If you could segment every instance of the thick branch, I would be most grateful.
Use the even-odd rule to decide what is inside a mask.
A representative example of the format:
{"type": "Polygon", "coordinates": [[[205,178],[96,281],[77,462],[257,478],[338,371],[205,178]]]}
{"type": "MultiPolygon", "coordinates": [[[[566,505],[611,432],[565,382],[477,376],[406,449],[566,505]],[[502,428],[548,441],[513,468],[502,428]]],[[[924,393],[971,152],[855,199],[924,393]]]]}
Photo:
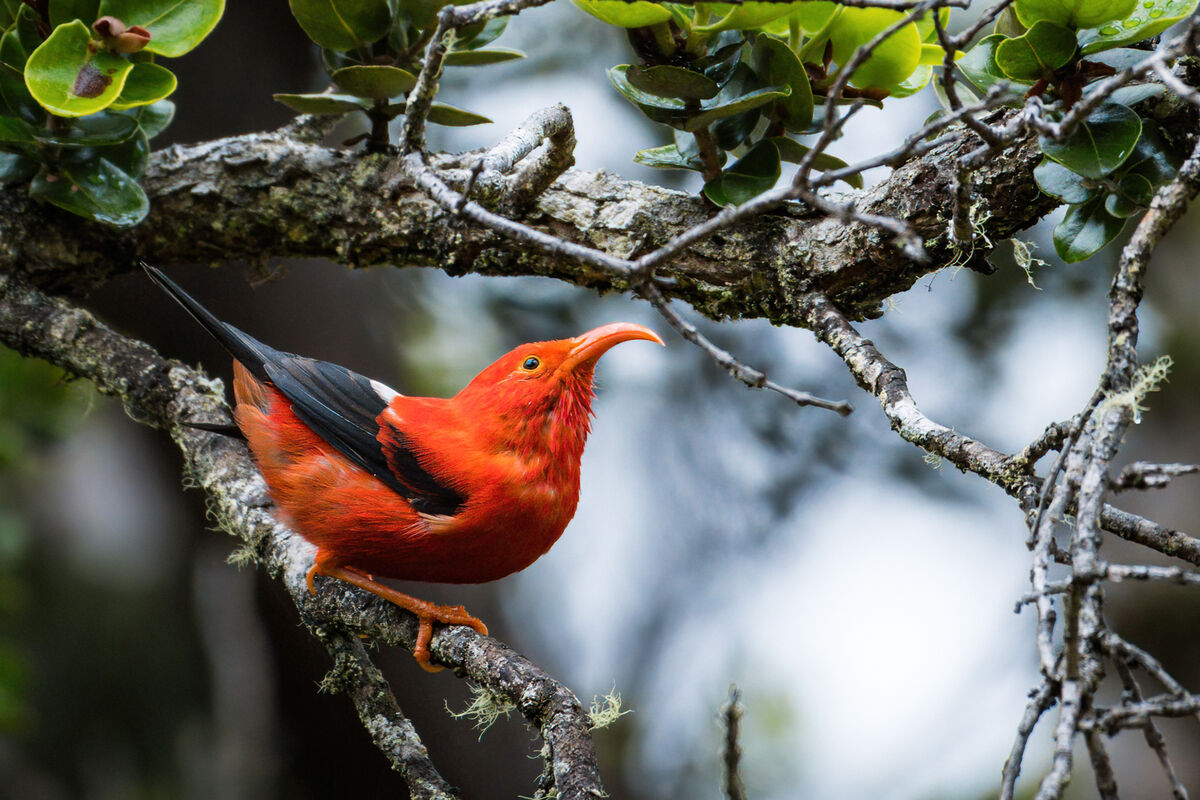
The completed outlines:
{"type": "MultiPolygon", "coordinates": [[[[42,286],[80,293],[131,267],[134,254],[160,264],[290,256],[322,256],[352,265],[383,263],[437,266],[451,273],[547,275],[602,290],[628,290],[627,277],[539,254],[495,234],[466,225],[415,188],[401,187],[390,197],[388,160],[298,142],[279,134],[253,134],[161,151],[153,155],[144,183],[153,205],[149,219],[131,231],[116,232],[33,202],[20,191],[0,195],[0,273],[21,266],[42,286]]],[[[797,323],[796,300],[804,291],[819,290],[854,317],[875,315],[881,302],[955,256],[944,236],[952,208],[953,162],[979,143],[972,133],[959,132],[929,153],[898,168],[888,180],[854,198],[859,212],[904,219],[925,242],[932,260],[924,266],[911,263],[872,226],[811,217],[803,207],[791,205],[690,246],[657,272],[671,283],[666,291],[711,317],[764,317],[783,324],[797,323]]],[[[569,170],[519,219],[543,232],[627,258],[647,252],[713,215],[713,210],[696,197],[599,173],[569,170]]],[[[990,212],[985,232],[996,241],[1036,222],[1055,202],[1039,193],[1029,176],[1040,155],[1032,139],[995,158],[975,175],[975,192],[990,212]]],[[[434,158],[433,167],[470,169],[478,155],[434,158]]]]}

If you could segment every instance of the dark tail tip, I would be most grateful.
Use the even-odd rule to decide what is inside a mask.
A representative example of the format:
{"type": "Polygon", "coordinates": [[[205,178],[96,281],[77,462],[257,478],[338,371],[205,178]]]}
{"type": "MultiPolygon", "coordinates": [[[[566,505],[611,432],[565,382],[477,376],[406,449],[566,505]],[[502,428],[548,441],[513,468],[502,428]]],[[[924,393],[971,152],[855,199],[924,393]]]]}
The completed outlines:
{"type": "Polygon", "coordinates": [[[267,380],[263,365],[265,357],[271,353],[271,349],[234,327],[219,320],[202,305],[159,269],[141,260],[141,266],[153,281],[177,302],[239,361],[243,363],[259,380],[267,380]]]}

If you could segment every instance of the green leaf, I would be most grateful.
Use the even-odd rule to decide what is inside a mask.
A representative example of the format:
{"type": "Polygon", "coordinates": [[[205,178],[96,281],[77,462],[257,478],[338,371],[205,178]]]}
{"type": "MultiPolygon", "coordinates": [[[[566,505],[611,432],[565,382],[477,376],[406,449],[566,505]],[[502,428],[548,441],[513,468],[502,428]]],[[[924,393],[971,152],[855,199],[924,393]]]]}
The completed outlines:
{"type": "Polygon", "coordinates": [[[906,80],[891,89],[890,96],[897,98],[908,97],[924,89],[930,82],[933,76],[933,67],[927,64],[920,64],[906,80]]]}
{"type": "Polygon", "coordinates": [[[98,12],[101,16],[110,15],[119,19],[129,26],[140,25],[150,32],[152,38],[145,48],[145,52],[171,57],[178,57],[192,50],[213,30],[223,15],[225,0],[102,0],[98,12]]]}
{"type": "Polygon", "coordinates": [[[1145,176],[1135,173],[1130,173],[1121,177],[1117,185],[1125,197],[1142,208],[1148,207],[1155,196],[1156,189],[1145,176]]]}
{"type": "Polygon", "coordinates": [[[1143,176],[1135,173],[1123,175],[1118,182],[1119,192],[1110,194],[1105,199],[1105,210],[1114,217],[1126,218],[1149,206],[1155,191],[1149,180],[1143,176]]]}
{"type": "MultiPolygon", "coordinates": [[[[773,137],[766,140],[775,145],[783,161],[791,163],[800,163],[812,149],[786,137],[773,137]]],[[[814,159],[812,163],[814,170],[825,171],[845,168],[849,165],[844,160],[826,153],[820,153],[814,159]]],[[[854,188],[862,189],[863,185],[863,180],[860,173],[842,180],[854,188]]]]}
{"type": "Polygon", "coordinates": [[[51,28],[78,19],[90,25],[94,21],[100,16],[98,12],[99,0],[49,0],[48,7],[49,21],[51,28]]]}
{"type": "Polygon", "coordinates": [[[145,218],[149,209],[147,197],[135,180],[103,157],[87,163],[65,166],[54,173],[42,172],[33,179],[29,194],[80,216],[116,227],[130,227],[145,218]]]}
{"type": "Polygon", "coordinates": [[[1100,179],[1119,167],[1133,151],[1141,131],[1141,122],[1137,114],[1127,107],[1113,103],[1105,103],[1098,107],[1088,118],[1083,121],[1071,136],[1060,143],[1043,138],[1039,143],[1044,153],[1078,174],[1094,179],[1100,179]]]}
{"type": "Polygon", "coordinates": [[[753,147],[740,159],[703,187],[703,193],[714,203],[721,206],[741,205],[773,187],[780,176],[780,155],[774,144],[769,141],[761,141],[753,147]]]}
{"type": "Polygon", "coordinates": [[[38,142],[48,145],[71,148],[94,147],[119,144],[128,140],[138,132],[138,124],[135,119],[108,111],[73,119],[67,128],[61,130],[37,129],[34,134],[38,142]]]}
{"type": "Polygon", "coordinates": [[[45,113],[33,98],[25,84],[24,69],[27,59],[27,54],[20,42],[19,35],[15,29],[10,29],[0,39],[0,96],[9,113],[32,123],[37,124],[43,121],[45,113]]]}
{"type": "Polygon", "coordinates": [[[120,113],[136,121],[141,129],[148,139],[152,139],[168,127],[173,119],[175,111],[175,104],[168,100],[161,100],[155,103],[134,108],[120,113]]]}
{"type": "Polygon", "coordinates": [[[719,149],[723,151],[732,150],[748,142],[761,117],[761,109],[753,109],[747,112],[719,120],[711,126],[710,130],[719,149]]]}
{"type": "Polygon", "coordinates": [[[318,94],[301,94],[277,93],[272,95],[275,100],[300,113],[320,115],[342,114],[354,111],[367,110],[372,107],[372,103],[353,95],[324,93],[318,94]]]}
{"type": "Polygon", "coordinates": [[[1096,27],[1108,22],[1124,17],[1133,9],[1138,0],[1016,0],[1014,6],[1017,17],[1022,24],[1031,29],[1038,21],[1045,20],[1075,29],[1096,27]]]}
{"type": "Polygon", "coordinates": [[[491,49],[479,49],[451,51],[446,54],[444,63],[449,66],[482,66],[525,58],[526,54],[519,50],[503,48],[493,48],[491,49]]]}
{"type": "Polygon", "coordinates": [[[959,59],[956,64],[958,68],[977,88],[985,90],[1000,81],[1012,82],[995,61],[995,47],[1008,38],[1000,34],[991,34],[980,40],[959,59]]]}
{"type": "MultiPolygon", "coordinates": [[[[676,168],[702,172],[704,167],[697,151],[681,151],[675,143],[661,147],[645,149],[636,153],[633,159],[636,163],[655,168],[676,168]]],[[[722,162],[725,152],[721,151],[722,162]]]]}
{"type": "Polygon", "coordinates": [[[1085,202],[1095,194],[1095,190],[1083,187],[1083,182],[1087,179],[1045,156],[1033,172],[1035,181],[1044,193],[1056,197],[1069,204],[1077,204],[1085,202]]]}
{"type": "Polygon", "coordinates": [[[112,103],[111,107],[120,110],[156,103],[174,92],[177,82],[175,75],[169,70],[152,62],[137,62],[133,67],[117,100],[112,103]]]}
{"type": "Polygon", "coordinates": [[[1031,83],[1015,82],[1000,68],[995,59],[995,53],[997,46],[1008,38],[1000,34],[992,34],[981,40],[956,62],[957,66],[976,87],[985,91],[998,82],[1002,81],[1010,84],[1015,91],[1022,91],[1030,87],[1031,83]]]}
{"type": "Polygon", "coordinates": [[[35,158],[25,154],[12,152],[0,152],[0,184],[14,183],[26,180],[34,174],[40,165],[39,161],[35,158]]]}
{"type": "Polygon", "coordinates": [[[345,93],[359,97],[382,100],[405,94],[415,86],[417,79],[412,73],[398,67],[379,65],[345,67],[332,73],[331,78],[345,93]]]}
{"type": "Polygon", "coordinates": [[[1119,235],[1124,226],[1125,220],[1109,214],[1104,207],[1104,197],[1098,196],[1082,204],[1070,206],[1064,218],[1054,229],[1053,238],[1056,251],[1065,262],[1072,263],[1084,260],[1101,249],[1119,235]]]}
{"type": "Polygon", "coordinates": [[[86,115],[102,110],[119,97],[133,64],[128,60],[102,49],[92,53],[89,29],[83,22],[76,21],[59,26],[29,57],[25,71],[26,86],[36,101],[55,115],[71,117],[86,115]]]}
{"type": "Polygon", "coordinates": [[[753,46],[751,58],[755,70],[768,84],[786,86],[790,91],[786,99],[778,101],[772,108],[772,115],[781,120],[789,130],[803,131],[812,123],[814,104],[811,84],[807,72],[793,51],[782,41],[764,34],[758,36],[753,46]]]}
{"type": "MultiPolygon", "coordinates": [[[[405,24],[404,16],[412,23],[412,30],[403,38],[414,42],[421,32],[433,28],[437,23],[437,16],[441,9],[449,5],[468,5],[472,0],[389,0],[389,5],[398,6],[398,23],[390,27],[393,34],[405,24]]],[[[470,25],[463,35],[470,35],[468,31],[479,29],[486,26],[470,25]]],[[[337,0],[339,7],[348,0],[337,0]]],[[[364,0],[350,0],[350,2],[361,2],[364,0]]]]}
{"type": "Polygon", "coordinates": [[[705,75],[720,85],[724,85],[729,79],[738,65],[743,63],[736,58],[742,49],[745,43],[742,37],[725,34],[720,37],[717,46],[706,55],[694,60],[691,64],[691,68],[703,71],[705,75]],[[719,44],[724,41],[733,37],[733,41],[726,44],[719,44]]]}
{"type": "Polygon", "coordinates": [[[754,72],[744,64],[738,64],[739,68],[716,96],[700,104],[698,109],[679,98],[657,96],[633,86],[628,79],[629,65],[619,65],[609,70],[609,77],[615,87],[647,116],[655,121],[692,131],[698,130],[710,124],[736,116],[787,96],[789,90],[785,87],[774,86],[738,94],[748,85],[746,77],[753,78],[754,72]]]}
{"type": "MultiPolygon", "coordinates": [[[[933,66],[945,64],[945,52],[940,44],[923,43],[921,46],[921,51],[919,63],[923,65],[929,65],[933,66]]],[[[956,50],[956,58],[961,57],[961,52],[956,50]]]]}
{"type": "Polygon", "coordinates": [[[1121,19],[1079,32],[1079,44],[1084,55],[1132,44],[1154,36],[1191,14],[1197,8],[1197,0],[1139,0],[1128,15],[1121,19]]]}
{"type": "Polygon", "coordinates": [[[385,36],[391,26],[392,16],[388,0],[289,0],[289,5],[294,16],[307,35],[320,46],[336,51],[345,51],[367,45],[385,36]]]}
{"type": "Polygon", "coordinates": [[[633,28],[644,27],[668,21],[672,16],[670,10],[656,3],[640,1],[636,2],[625,2],[621,0],[571,0],[577,7],[589,14],[609,24],[625,28],[633,28]]]}
{"type": "Polygon", "coordinates": [[[9,144],[35,144],[37,141],[36,137],[37,129],[23,120],[10,117],[0,117],[0,143],[9,144]]]}
{"type": "MultiPolygon", "coordinates": [[[[946,116],[953,111],[954,106],[945,90],[944,86],[940,80],[931,82],[937,99],[941,108],[936,110],[922,124],[927,125],[946,116]]],[[[979,102],[981,98],[973,84],[959,80],[956,86],[956,93],[961,104],[966,105],[971,105],[979,102]]]]}
{"type": "Polygon", "coordinates": [[[741,96],[726,98],[724,90],[709,102],[702,104],[700,113],[688,118],[684,125],[684,129],[690,131],[699,130],[718,120],[730,117],[787,97],[789,91],[787,87],[772,86],[755,90],[741,96]]]}
{"type": "MultiPolygon", "coordinates": [[[[920,35],[923,43],[935,42],[937,35],[937,31],[934,22],[934,15],[926,13],[914,22],[920,35]]],[[[943,29],[947,29],[950,16],[950,8],[944,7],[938,9],[937,14],[940,18],[943,29]]],[[[941,52],[941,46],[937,45],[938,50],[941,52]]]]}
{"type": "Polygon", "coordinates": [[[1164,93],[1167,89],[1163,84],[1153,83],[1143,83],[1124,86],[1114,91],[1108,98],[1109,102],[1131,107],[1164,93]]]}
{"type": "Polygon", "coordinates": [[[41,32],[41,18],[31,3],[25,3],[19,10],[16,21],[13,27],[24,52],[31,53],[41,44],[44,38],[41,32]]]}
{"type": "Polygon", "coordinates": [[[1148,51],[1134,48],[1112,48],[1092,55],[1087,61],[1102,63],[1113,67],[1117,72],[1140,63],[1151,55],[1148,51]]]}
{"type": "Polygon", "coordinates": [[[22,42],[16,26],[11,26],[0,37],[0,62],[16,70],[18,74],[22,74],[24,66],[28,58],[28,52],[22,42]]]}
{"type": "Polygon", "coordinates": [[[1031,82],[1048,77],[1056,70],[1068,63],[1074,54],[1077,46],[1074,31],[1053,22],[1043,20],[1037,22],[1022,36],[1002,41],[997,44],[994,57],[997,65],[1004,74],[1013,79],[1031,82]]]}
{"type": "Polygon", "coordinates": [[[139,178],[144,172],[149,159],[150,149],[149,142],[144,132],[139,130],[129,140],[116,145],[93,148],[85,148],[72,151],[68,156],[70,163],[81,163],[99,158],[105,159],[132,178],[139,178]]]}
{"type": "Polygon", "coordinates": [[[640,107],[647,107],[665,109],[676,111],[683,111],[686,107],[685,101],[679,98],[671,97],[662,97],[642,90],[634,86],[628,77],[628,72],[632,67],[628,65],[618,65],[609,69],[608,73],[610,80],[614,86],[624,97],[640,107]]]}
{"type": "Polygon", "coordinates": [[[510,17],[501,16],[471,25],[458,31],[453,48],[455,51],[479,49],[497,39],[506,29],[510,17]]]}
{"type": "Polygon", "coordinates": [[[798,22],[804,32],[816,38],[819,33],[838,18],[845,8],[835,3],[822,0],[818,2],[804,2],[800,7],[789,19],[798,22]]]}
{"type": "Polygon", "coordinates": [[[755,29],[791,13],[799,8],[800,3],[763,2],[747,1],[736,5],[719,3],[704,4],[711,13],[720,17],[717,21],[706,25],[692,27],[694,31],[705,34],[730,30],[748,30],[755,29]]]}
{"type": "Polygon", "coordinates": [[[677,66],[663,65],[648,67],[634,65],[628,67],[625,74],[628,84],[636,89],[659,98],[677,98],[697,100],[706,100],[714,97],[720,92],[720,86],[714,81],[699,72],[677,66]]]}
{"type": "Polygon", "coordinates": [[[16,17],[24,0],[0,0],[0,29],[7,29],[16,18],[16,17]]]}
{"type": "Polygon", "coordinates": [[[428,121],[437,124],[448,126],[467,126],[490,123],[493,121],[484,116],[452,106],[440,103],[433,103],[428,116],[428,121]]]}
{"type": "MultiPolygon", "coordinates": [[[[868,59],[852,75],[850,84],[857,88],[875,88],[888,91],[908,78],[920,63],[922,48],[921,34],[913,23],[904,26],[879,45],[868,59]]],[[[877,8],[844,8],[833,22],[829,37],[833,44],[833,58],[840,65],[845,65],[854,55],[858,48],[865,45],[904,16],[901,12],[877,8]]]]}
{"type": "Polygon", "coordinates": [[[1154,187],[1160,186],[1173,179],[1178,173],[1182,163],[1175,151],[1170,148],[1163,139],[1157,123],[1152,120],[1143,120],[1142,133],[1133,152],[1123,166],[1131,172],[1135,172],[1147,178],[1154,187]]]}

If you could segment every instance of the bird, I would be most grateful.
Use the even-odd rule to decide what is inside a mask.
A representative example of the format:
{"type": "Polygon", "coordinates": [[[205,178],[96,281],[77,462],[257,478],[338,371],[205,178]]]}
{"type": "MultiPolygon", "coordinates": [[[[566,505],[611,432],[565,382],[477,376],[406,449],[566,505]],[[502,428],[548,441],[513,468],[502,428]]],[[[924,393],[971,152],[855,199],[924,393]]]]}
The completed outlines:
{"type": "Polygon", "coordinates": [[[307,576],[308,591],[316,593],[315,579],[324,576],[350,583],[412,612],[419,622],[414,655],[421,668],[438,672],[429,649],[434,623],[468,626],[486,636],[487,626],[460,606],[443,606],[397,591],[377,578],[460,584],[491,582],[526,568],[551,548],[573,518],[579,498],[581,458],[590,429],[596,362],[614,345],[639,339],[665,344],[653,330],[630,322],[609,323],[571,338],[523,344],[498,358],[451,398],[414,397],[339,365],[274,349],[216,317],[158,268],[142,263],[147,275],[223,345],[233,358],[234,426],[192,425],[244,437],[281,521],[317,548],[307,576]]]}

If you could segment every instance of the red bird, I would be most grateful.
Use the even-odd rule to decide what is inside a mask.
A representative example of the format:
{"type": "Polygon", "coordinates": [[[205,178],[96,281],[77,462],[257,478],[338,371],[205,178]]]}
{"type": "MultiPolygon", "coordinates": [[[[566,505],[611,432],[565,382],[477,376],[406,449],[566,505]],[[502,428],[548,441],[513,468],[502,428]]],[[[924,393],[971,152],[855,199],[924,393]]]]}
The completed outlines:
{"type": "Polygon", "coordinates": [[[449,583],[476,583],[496,580],[526,567],[551,548],[575,513],[580,487],[580,460],[589,431],[595,362],[614,345],[639,338],[664,344],[652,330],[630,323],[611,323],[570,339],[524,344],[496,360],[451,399],[410,397],[340,366],[275,350],[215,317],[156,268],[144,265],[150,277],[198,320],[234,357],[235,422],[246,440],[283,521],[318,548],[308,578],[310,592],[317,574],[353,583],[416,614],[419,625],[414,655],[421,666],[434,672],[428,647],[434,622],[467,625],[486,635],[486,626],[459,606],[441,606],[406,595],[376,581],[374,577],[449,583]]]}

